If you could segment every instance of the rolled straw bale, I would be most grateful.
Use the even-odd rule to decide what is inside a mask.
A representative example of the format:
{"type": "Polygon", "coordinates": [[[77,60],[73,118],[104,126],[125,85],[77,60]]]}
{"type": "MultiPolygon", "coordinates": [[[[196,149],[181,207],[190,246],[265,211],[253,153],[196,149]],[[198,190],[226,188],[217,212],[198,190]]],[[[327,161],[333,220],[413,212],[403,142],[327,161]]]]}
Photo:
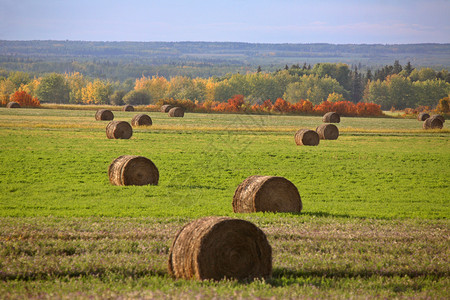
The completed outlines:
{"type": "Polygon", "coordinates": [[[164,113],[168,113],[174,106],[167,104],[166,105],[162,105],[160,109],[160,111],[164,113]]]}
{"type": "Polygon", "coordinates": [[[8,102],[6,106],[6,108],[19,108],[21,107],[19,103],[17,102],[8,102]]]}
{"type": "Polygon", "coordinates": [[[169,117],[184,117],[184,109],[180,107],[173,107],[175,108],[171,108],[168,113],[169,117]]]}
{"type": "Polygon", "coordinates": [[[423,129],[442,129],[443,127],[443,123],[440,118],[437,118],[433,116],[427,119],[423,122],[423,129]]]}
{"type": "Polygon", "coordinates": [[[430,115],[429,114],[425,112],[420,112],[422,113],[419,113],[417,118],[419,122],[420,121],[424,121],[430,117],[430,115]]]}
{"type": "Polygon", "coordinates": [[[295,137],[295,141],[297,145],[301,145],[314,146],[318,145],[320,140],[318,133],[315,131],[307,129],[301,129],[296,132],[295,137]]]}
{"type": "Polygon", "coordinates": [[[95,117],[96,120],[112,120],[114,119],[114,115],[113,114],[110,110],[105,109],[101,109],[96,112],[95,117]]]}
{"type": "Polygon", "coordinates": [[[169,252],[168,270],[170,275],[176,278],[204,280],[220,280],[226,278],[233,278],[238,280],[260,278],[270,278],[272,271],[272,250],[263,231],[250,222],[243,220],[226,217],[206,217],[193,221],[185,226],[177,233],[169,252]]]}
{"type": "Polygon", "coordinates": [[[145,157],[141,156],[124,155],[117,158],[110,164],[108,171],[109,179],[111,184],[120,186],[135,185],[157,185],[159,180],[159,172],[157,168],[153,162],[149,159],[145,157]]]}
{"type": "Polygon", "coordinates": [[[126,105],[123,107],[123,111],[134,111],[134,107],[131,105],[126,105]]]}
{"type": "Polygon", "coordinates": [[[336,125],[328,123],[323,123],[316,128],[316,132],[318,133],[320,139],[329,140],[334,140],[338,139],[339,135],[339,130],[336,125]]]}
{"type": "Polygon", "coordinates": [[[445,119],[442,115],[439,114],[431,116],[432,117],[434,117],[439,119],[443,122],[441,123],[445,123],[445,119]]]}
{"type": "Polygon", "coordinates": [[[264,212],[300,212],[302,209],[302,204],[299,192],[295,185],[284,177],[262,176],[255,175],[247,178],[238,186],[235,192],[232,203],[234,212],[237,213],[264,212]]]}
{"type": "Polygon", "coordinates": [[[140,126],[148,126],[152,125],[152,121],[151,117],[146,114],[136,114],[132,119],[131,124],[133,127],[140,126]]]}
{"type": "Polygon", "coordinates": [[[107,125],[106,130],[106,136],[110,139],[129,139],[132,135],[133,131],[131,126],[128,122],[124,121],[112,121],[107,125]]]}
{"type": "Polygon", "coordinates": [[[328,123],[340,123],[340,115],[338,113],[334,112],[327,112],[323,117],[323,122],[328,123]]]}

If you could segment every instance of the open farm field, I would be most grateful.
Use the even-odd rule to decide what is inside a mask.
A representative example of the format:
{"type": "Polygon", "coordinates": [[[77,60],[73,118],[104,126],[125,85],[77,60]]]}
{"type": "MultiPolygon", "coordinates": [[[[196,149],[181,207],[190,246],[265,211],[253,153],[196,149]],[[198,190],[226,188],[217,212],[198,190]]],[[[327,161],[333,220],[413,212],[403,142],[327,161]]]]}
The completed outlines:
{"type": "MultiPolygon", "coordinates": [[[[0,109],[0,295],[5,298],[170,298],[178,299],[205,298],[385,298],[444,299],[450,296],[450,190],[450,133],[446,122],[443,130],[423,131],[421,122],[410,119],[382,118],[342,118],[338,140],[322,140],[316,147],[296,146],[293,135],[300,128],[314,129],[322,123],[321,117],[272,115],[186,114],[184,118],[171,118],[160,112],[148,112],[155,125],[135,129],[130,140],[108,140],[105,134],[106,121],[94,121],[95,111],[44,109],[0,109]],[[231,280],[202,282],[172,279],[167,272],[168,252],[176,232],[189,221],[204,216],[228,216],[251,221],[264,231],[272,247],[273,275],[271,279],[242,282],[231,280]],[[231,203],[235,188],[250,175],[283,176],[296,185],[302,198],[303,210],[300,214],[278,213],[234,214],[231,203]],[[108,181],[108,165],[120,155],[142,155],[152,160],[159,169],[160,178],[158,186],[113,186],[108,181]]],[[[129,121],[137,112],[114,111],[115,119],[129,121]]]]}

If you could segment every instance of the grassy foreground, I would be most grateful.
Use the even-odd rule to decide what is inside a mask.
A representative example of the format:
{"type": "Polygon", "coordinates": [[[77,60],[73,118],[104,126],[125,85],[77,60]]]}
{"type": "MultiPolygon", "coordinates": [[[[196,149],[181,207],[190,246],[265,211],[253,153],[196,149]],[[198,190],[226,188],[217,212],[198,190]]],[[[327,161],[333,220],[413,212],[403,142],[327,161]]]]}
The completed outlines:
{"type": "MultiPolygon", "coordinates": [[[[293,135],[298,128],[314,128],[321,123],[321,117],[186,114],[185,118],[169,118],[163,113],[149,113],[154,123],[152,127],[135,129],[131,140],[107,140],[104,131],[107,122],[94,121],[94,111],[21,109],[17,110],[0,109],[0,246],[0,295],[6,298],[87,298],[91,297],[162,298],[239,298],[243,297],[312,298],[447,298],[450,294],[449,265],[450,247],[450,197],[448,182],[450,171],[450,134],[448,130],[424,131],[417,120],[389,119],[343,118],[339,126],[342,135],[335,141],[323,141],[316,147],[295,146],[293,135]],[[208,215],[227,215],[252,221],[266,233],[273,250],[274,273],[272,280],[243,283],[234,281],[206,282],[172,280],[166,270],[167,254],[175,233],[189,220],[208,215]],[[304,208],[301,214],[264,214],[241,215],[232,213],[231,200],[235,189],[247,176],[258,175],[285,176],[299,188],[304,208]],[[143,155],[153,160],[160,172],[159,186],[118,187],[109,185],[107,169],[113,159],[124,154],[143,155]]],[[[114,111],[117,120],[130,120],[135,113],[114,111]]]]}

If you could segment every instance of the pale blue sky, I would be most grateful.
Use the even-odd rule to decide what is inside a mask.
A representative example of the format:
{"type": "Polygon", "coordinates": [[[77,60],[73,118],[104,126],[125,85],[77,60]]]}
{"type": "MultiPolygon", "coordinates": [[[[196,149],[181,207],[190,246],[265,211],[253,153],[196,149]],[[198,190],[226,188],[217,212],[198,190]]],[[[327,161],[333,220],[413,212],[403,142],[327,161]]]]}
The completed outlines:
{"type": "Polygon", "coordinates": [[[0,40],[78,40],[101,41],[222,41],[264,43],[370,43],[394,44],[399,43],[425,43],[429,42],[450,43],[450,0],[371,0],[349,1],[327,0],[323,1],[265,0],[207,0],[203,1],[161,0],[156,1],[134,0],[116,1],[112,0],[0,0],[0,40]]]}

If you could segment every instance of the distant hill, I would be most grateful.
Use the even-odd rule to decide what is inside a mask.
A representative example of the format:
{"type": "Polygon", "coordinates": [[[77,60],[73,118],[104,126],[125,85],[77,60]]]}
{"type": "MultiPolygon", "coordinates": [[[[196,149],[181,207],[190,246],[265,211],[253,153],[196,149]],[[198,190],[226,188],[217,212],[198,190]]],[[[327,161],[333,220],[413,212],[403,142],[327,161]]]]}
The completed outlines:
{"type": "Polygon", "coordinates": [[[228,73],[254,71],[260,65],[263,71],[274,71],[288,65],[305,63],[313,65],[320,62],[341,62],[356,66],[361,70],[374,69],[390,64],[397,60],[403,65],[410,61],[414,67],[431,67],[437,70],[450,69],[450,44],[406,44],[392,45],[370,44],[273,44],[222,42],[99,42],[77,41],[4,41],[0,42],[0,68],[8,70],[18,70],[38,74],[50,72],[81,72],[89,76],[119,80],[154,75],[168,76],[181,75],[206,77],[213,76],[222,76],[228,73]]]}

